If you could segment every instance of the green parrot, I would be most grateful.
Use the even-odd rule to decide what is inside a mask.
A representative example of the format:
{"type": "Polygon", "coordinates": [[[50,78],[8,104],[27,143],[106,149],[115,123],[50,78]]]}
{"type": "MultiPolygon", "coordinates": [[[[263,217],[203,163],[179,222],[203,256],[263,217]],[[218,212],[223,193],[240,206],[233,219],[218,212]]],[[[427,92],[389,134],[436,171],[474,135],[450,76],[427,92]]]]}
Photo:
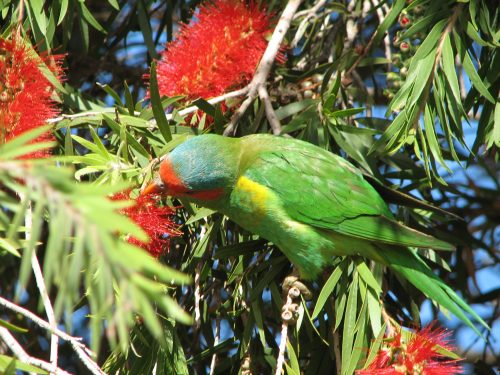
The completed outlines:
{"type": "Polygon", "coordinates": [[[334,256],[360,255],[389,267],[418,288],[426,295],[454,314],[476,330],[466,313],[485,326],[483,321],[451,288],[438,278],[416,252],[416,248],[431,248],[437,250],[454,250],[453,245],[410,228],[396,221],[383,199],[363,177],[359,170],[343,158],[304,141],[263,134],[250,135],[240,138],[229,138],[209,133],[191,138],[177,147],[161,162],[158,175],[142,194],[161,193],[186,200],[222,213],[242,227],[274,243],[298,269],[303,279],[315,279],[323,268],[330,264],[334,256]]]}

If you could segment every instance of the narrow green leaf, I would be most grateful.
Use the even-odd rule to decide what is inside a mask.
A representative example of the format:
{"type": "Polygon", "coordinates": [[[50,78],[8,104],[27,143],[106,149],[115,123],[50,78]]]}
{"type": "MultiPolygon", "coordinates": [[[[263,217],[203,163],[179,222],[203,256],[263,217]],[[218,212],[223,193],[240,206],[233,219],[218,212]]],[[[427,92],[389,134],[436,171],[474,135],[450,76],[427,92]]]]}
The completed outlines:
{"type": "Polygon", "coordinates": [[[311,316],[312,319],[316,319],[321,311],[322,311],[325,304],[328,299],[332,293],[340,278],[344,269],[339,266],[337,266],[328,279],[319,294],[315,307],[311,316]]]}
{"type": "Polygon", "coordinates": [[[118,0],[107,0],[110,5],[114,8],[119,11],[120,9],[120,7],[117,1],[118,0]]]}
{"type": "Polygon", "coordinates": [[[142,0],[138,0],[138,11],[137,15],[138,15],[139,26],[143,36],[149,55],[154,59],[158,59],[158,54],[156,50],[152,34],[152,31],[150,22],[150,18],[148,15],[145,2],[142,0]]]}
{"type": "Polygon", "coordinates": [[[267,346],[265,336],[263,319],[261,309],[262,311],[262,307],[260,303],[260,299],[257,299],[251,302],[251,311],[254,316],[257,329],[257,332],[261,343],[264,348],[267,346]]]}
{"type": "Polygon", "coordinates": [[[78,6],[85,21],[97,30],[104,34],[108,34],[107,33],[106,31],[94,17],[85,4],[84,1],[78,1],[78,6]]]}
{"type": "Polygon", "coordinates": [[[359,319],[357,324],[356,337],[352,349],[352,353],[350,357],[348,362],[346,374],[349,375],[353,374],[362,355],[364,351],[364,347],[363,342],[365,341],[366,327],[366,321],[368,313],[365,305],[360,312],[359,319]]]}
{"type": "Polygon", "coordinates": [[[100,151],[99,147],[95,144],[77,135],[71,135],[72,139],[79,143],[81,145],[85,147],[89,150],[97,154],[100,154],[100,151]]]}
{"type": "Polygon", "coordinates": [[[410,74],[415,69],[417,64],[426,57],[434,51],[433,55],[435,55],[436,46],[441,36],[442,31],[448,21],[447,19],[442,19],[434,25],[430,32],[427,35],[425,39],[422,43],[418,48],[411,60],[411,62],[408,70],[410,74]]]}
{"type": "Polygon", "coordinates": [[[286,346],[289,360],[290,364],[289,366],[291,371],[286,371],[289,372],[287,373],[300,375],[301,373],[298,358],[293,346],[289,340],[287,340],[286,346]]]}
{"type": "Polygon", "coordinates": [[[417,18],[415,23],[412,26],[402,33],[399,39],[403,40],[407,39],[416,34],[423,31],[424,32],[429,29],[435,24],[438,19],[442,19],[445,16],[449,15],[449,10],[443,10],[438,12],[431,12],[430,14],[420,18],[417,18]]]}
{"type": "Polygon", "coordinates": [[[57,23],[57,25],[60,25],[63,21],[66,15],[68,8],[69,0],[61,0],[60,12],[59,15],[57,23]]]}
{"type": "Polygon", "coordinates": [[[433,156],[443,167],[448,168],[446,163],[443,158],[441,151],[441,148],[437,140],[436,135],[436,131],[434,125],[434,121],[430,108],[426,104],[424,111],[424,120],[425,132],[426,138],[428,142],[430,150],[433,156]]]}
{"type": "Polygon", "coordinates": [[[348,369],[353,350],[353,346],[355,333],[356,319],[358,315],[357,311],[358,287],[358,276],[354,273],[353,279],[350,285],[345,314],[344,315],[344,324],[342,338],[342,348],[341,352],[342,356],[342,363],[341,367],[342,371],[342,375],[348,375],[348,369]]]}
{"type": "Polygon", "coordinates": [[[151,103],[154,115],[159,129],[162,135],[166,142],[170,142],[172,139],[172,137],[166,116],[161,102],[158,88],[158,84],[156,70],[156,63],[153,61],[151,65],[150,78],[150,89],[151,103]]]}
{"type": "Polygon", "coordinates": [[[498,147],[500,147],[500,102],[497,102],[495,105],[494,120],[494,124],[492,136],[491,143],[493,143],[498,147]]]}
{"type": "Polygon", "coordinates": [[[253,240],[241,242],[229,245],[219,248],[216,252],[214,256],[215,259],[223,259],[228,257],[244,255],[251,255],[257,251],[262,250],[267,241],[259,239],[260,240],[253,240]]]}
{"type": "Polygon", "coordinates": [[[359,274],[365,283],[371,287],[377,294],[381,294],[382,292],[381,286],[379,284],[366,264],[363,260],[357,259],[356,262],[356,268],[359,274]]]}
{"type": "Polygon", "coordinates": [[[342,322],[345,315],[344,313],[346,308],[347,300],[348,284],[346,277],[340,285],[340,289],[335,302],[335,321],[334,330],[336,331],[340,326],[342,322]]]}
{"type": "Polygon", "coordinates": [[[282,269],[283,268],[278,266],[279,263],[284,263],[284,258],[277,258],[276,261],[276,266],[272,267],[257,284],[253,289],[250,294],[250,301],[252,301],[259,297],[264,289],[265,288],[269,285],[270,281],[274,279],[278,273],[279,274],[282,270],[282,269]]]}
{"type": "Polygon", "coordinates": [[[111,96],[119,106],[123,107],[125,105],[124,104],[120,97],[118,93],[114,90],[107,84],[105,84],[97,83],[98,86],[102,88],[105,92],[111,96]]]}
{"type": "Polygon", "coordinates": [[[43,0],[31,0],[28,4],[32,10],[32,13],[35,19],[37,27],[44,36],[46,35],[47,27],[47,23],[46,13],[45,15],[43,0]]]}
{"type": "Polygon", "coordinates": [[[366,361],[364,366],[363,369],[366,369],[372,363],[379,351],[385,334],[386,328],[386,323],[384,322],[376,338],[370,347],[366,361]]]}
{"type": "Polygon", "coordinates": [[[339,92],[341,81],[341,71],[337,72],[337,76],[334,82],[326,96],[327,98],[324,103],[323,108],[328,110],[333,107],[334,104],[339,92]]]}
{"type": "Polygon", "coordinates": [[[453,96],[456,102],[461,104],[461,98],[459,84],[456,71],[455,64],[455,57],[453,51],[449,34],[445,38],[443,42],[442,54],[441,65],[449,83],[452,90],[453,96]]]}
{"type": "Polygon", "coordinates": [[[339,110],[331,112],[328,113],[328,117],[332,118],[336,118],[349,117],[362,112],[366,110],[366,108],[349,108],[347,109],[339,110]]]}
{"type": "Polygon", "coordinates": [[[8,330],[21,333],[25,333],[29,332],[29,330],[10,323],[4,320],[0,319],[0,326],[1,326],[8,329],[8,330]]]}
{"type": "Polygon", "coordinates": [[[375,296],[372,290],[369,290],[367,296],[367,300],[368,312],[373,335],[377,336],[379,334],[381,327],[382,313],[382,309],[381,304],[377,296],[375,296]]]}
{"type": "Polygon", "coordinates": [[[77,20],[82,41],[83,47],[83,49],[86,53],[89,49],[90,40],[89,33],[89,27],[87,22],[85,22],[84,16],[83,16],[81,7],[77,5],[76,8],[78,15],[77,20]]]}
{"type": "Polygon", "coordinates": [[[313,99],[307,99],[297,102],[295,102],[282,106],[276,110],[276,115],[280,121],[295,114],[300,112],[308,107],[312,105],[317,104],[317,100],[313,99]]]}
{"type": "MultiPolygon", "coordinates": [[[[150,158],[150,154],[137,140],[129,131],[127,131],[126,127],[120,124],[107,115],[103,115],[103,118],[108,126],[117,134],[121,134],[122,130],[124,131],[128,145],[134,149],[140,154],[146,158],[150,158]]],[[[124,122],[129,122],[122,117],[119,118],[124,122]]]]}
{"type": "Polygon", "coordinates": [[[212,117],[215,117],[216,109],[215,107],[204,99],[202,98],[198,98],[192,103],[204,112],[212,117]]]}
{"type": "Polygon", "coordinates": [[[102,142],[100,138],[96,132],[93,127],[89,127],[90,133],[95,145],[96,145],[98,150],[98,154],[102,155],[104,157],[110,159],[108,160],[112,160],[112,156],[106,148],[102,142]]]}
{"type": "Polygon", "coordinates": [[[124,81],[124,94],[127,108],[131,116],[134,116],[135,110],[134,104],[131,92],[129,87],[126,81],[124,81]]]}
{"type": "Polygon", "coordinates": [[[478,90],[480,94],[493,104],[495,104],[495,100],[477,72],[472,60],[468,51],[465,51],[465,54],[462,59],[464,69],[472,83],[474,87],[478,90]]]}
{"type": "Polygon", "coordinates": [[[4,144],[0,144],[0,160],[9,160],[36,150],[40,150],[48,147],[54,143],[41,142],[37,142],[37,144],[43,143],[37,147],[34,145],[27,145],[41,135],[48,132],[51,127],[49,126],[40,126],[29,131],[25,132],[20,135],[15,137],[4,144]]]}
{"type": "Polygon", "coordinates": [[[20,258],[22,256],[21,255],[11,239],[8,239],[0,237],[0,248],[4,249],[4,250],[13,255],[20,258]]]}
{"type": "Polygon", "coordinates": [[[213,214],[216,211],[206,208],[202,207],[197,211],[195,215],[191,216],[185,223],[185,225],[188,225],[207,217],[213,214]]]}
{"type": "Polygon", "coordinates": [[[8,368],[11,363],[14,363],[15,368],[21,371],[39,374],[48,374],[48,372],[37,367],[27,364],[24,363],[15,358],[0,354],[0,371],[4,372],[8,368]]]}

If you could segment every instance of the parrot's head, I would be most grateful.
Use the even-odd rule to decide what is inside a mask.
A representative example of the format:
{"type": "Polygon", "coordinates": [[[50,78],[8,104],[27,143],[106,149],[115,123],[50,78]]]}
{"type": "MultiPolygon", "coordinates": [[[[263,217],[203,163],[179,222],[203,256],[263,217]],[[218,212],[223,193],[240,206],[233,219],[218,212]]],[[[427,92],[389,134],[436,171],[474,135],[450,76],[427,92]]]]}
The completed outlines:
{"type": "Polygon", "coordinates": [[[143,190],[142,195],[152,194],[152,193],[169,195],[175,197],[207,201],[217,200],[229,192],[234,184],[238,167],[238,151],[233,139],[216,135],[207,134],[194,137],[176,147],[160,164],[159,171],[152,183],[143,190]]]}

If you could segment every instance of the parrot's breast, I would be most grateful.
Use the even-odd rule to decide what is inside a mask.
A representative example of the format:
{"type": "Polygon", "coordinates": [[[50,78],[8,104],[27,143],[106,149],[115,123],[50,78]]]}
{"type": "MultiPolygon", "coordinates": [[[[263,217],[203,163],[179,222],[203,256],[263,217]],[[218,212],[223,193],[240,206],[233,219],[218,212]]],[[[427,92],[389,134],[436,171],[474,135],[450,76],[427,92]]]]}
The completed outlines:
{"type": "Polygon", "coordinates": [[[318,274],[327,261],[332,255],[327,253],[326,249],[330,249],[332,245],[329,239],[310,226],[291,219],[283,206],[283,202],[273,190],[253,180],[247,176],[241,176],[237,180],[228,204],[221,211],[231,219],[247,230],[261,236],[277,245],[299,269],[303,277],[309,279],[318,274]]]}
{"type": "Polygon", "coordinates": [[[271,197],[271,193],[268,188],[250,179],[245,176],[241,176],[237,181],[235,188],[235,192],[240,204],[249,211],[253,211],[255,214],[260,215],[264,214],[269,204],[269,201],[271,197]]]}
{"type": "Polygon", "coordinates": [[[277,221],[282,221],[280,206],[280,200],[273,190],[243,175],[238,178],[231,194],[228,206],[225,207],[224,213],[243,227],[248,230],[261,235],[266,235],[269,240],[269,231],[277,221]]]}

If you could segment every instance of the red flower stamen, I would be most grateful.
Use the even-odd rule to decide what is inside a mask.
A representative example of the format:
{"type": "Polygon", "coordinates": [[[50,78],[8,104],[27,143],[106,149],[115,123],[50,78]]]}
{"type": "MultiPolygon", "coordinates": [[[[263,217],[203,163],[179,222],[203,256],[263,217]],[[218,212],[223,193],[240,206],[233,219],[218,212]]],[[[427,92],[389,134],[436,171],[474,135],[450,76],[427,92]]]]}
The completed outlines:
{"type": "MultiPolygon", "coordinates": [[[[158,206],[158,202],[153,195],[141,195],[135,199],[135,205],[123,209],[119,211],[127,216],[145,231],[149,237],[149,242],[143,242],[134,237],[129,237],[127,241],[146,250],[153,256],[157,258],[161,255],[168,251],[170,243],[170,238],[180,235],[177,224],[173,222],[172,218],[175,212],[174,208],[166,206],[158,206]]],[[[130,199],[129,192],[114,194],[110,199],[117,200],[126,200],[130,199]]]]}
{"type": "MultiPolygon", "coordinates": [[[[0,38],[0,143],[6,142],[19,135],[45,124],[48,119],[57,115],[57,111],[52,98],[54,87],[44,75],[40,69],[40,64],[45,63],[59,80],[62,74],[61,64],[63,55],[40,57],[27,47],[21,38],[13,34],[9,39],[0,38]]],[[[54,135],[48,132],[36,138],[34,142],[54,141],[54,135]]],[[[46,149],[32,153],[26,157],[37,158],[46,157],[49,153],[46,149]]]]}
{"type": "Polygon", "coordinates": [[[430,325],[420,331],[415,332],[406,342],[400,330],[392,337],[386,339],[385,343],[379,351],[374,359],[366,369],[357,371],[357,375],[426,375],[449,375],[462,373],[462,367],[457,364],[458,360],[450,359],[441,352],[442,349],[452,352],[454,349],[450,343],[449,332],[430,325]]]}
{"type": "Polygon", "coordinates": [[[246,7],[244,2],[237,0],[216,0],[202,4],[190,23],[186,25],[182,25],[177,39],[169,44],[162,54],[162,58],[158,65],[157,73],[160,94],[169,96],[180,95],[185,95],[188,100],[199,98],[211,98],[242,87],[250,81],[259,62],[267,46],[266,36],[270,35],[271,17],[253,3],[246,7]]]}

